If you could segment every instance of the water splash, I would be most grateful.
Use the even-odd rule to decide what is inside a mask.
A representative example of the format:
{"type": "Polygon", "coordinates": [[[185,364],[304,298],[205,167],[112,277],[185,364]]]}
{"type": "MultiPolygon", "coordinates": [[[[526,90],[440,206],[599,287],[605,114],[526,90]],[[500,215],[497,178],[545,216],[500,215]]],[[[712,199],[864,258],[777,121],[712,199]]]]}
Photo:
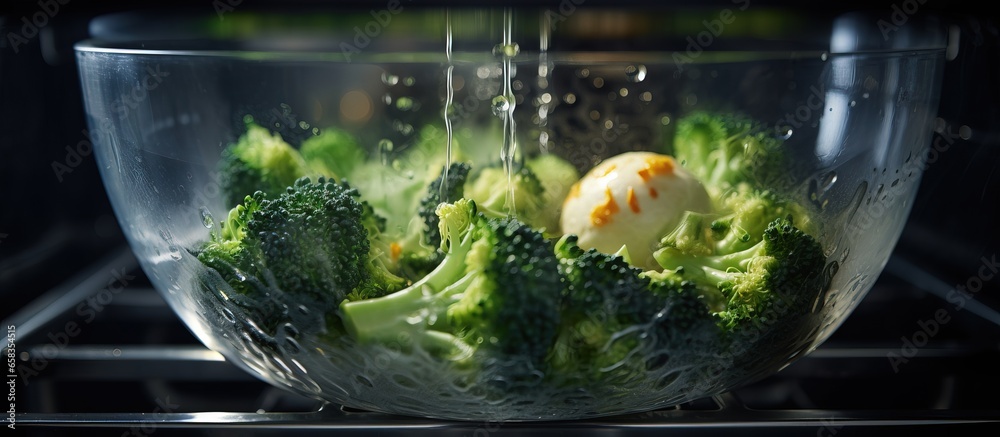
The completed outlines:
{"type": "Polygon", "coordinates": [[[493,100],[493,108],[495,115],[498,111],[503,121],[503,140],[500,155],[508,182],[505,203],[505,207],[509,216],[516,217],[515,198],[513,179],[513,169],[516,150],[516,124],[513,116],[516,104],[512,89],[512,60],[519,52],[519,46],[512,41],[513,19],[513,9],[507,6],[503,13],[503,29],[502,42],[494,48],[494,54],[502,58],[502,93],[493,100]]]}
{"type": "Polygon", "coordinates": [[[452,162],[453,146],[453,129],[450,111],[453,104],[454,96],[454,92],[453,73],[454,67],[452,59],[452,22],[450,9],[446,9],[445,14],[446,27],[445,44],[446,57],[447,63],[445,71],[445,86],[446,92],[442,115],[444,120],[446,135],[446,160],[442,175],[441,183],[439,187],[439,196],[442,201],[450,201],[457,199],[447,199],[448,187],[448,178],[449,168],[452,162]]]}

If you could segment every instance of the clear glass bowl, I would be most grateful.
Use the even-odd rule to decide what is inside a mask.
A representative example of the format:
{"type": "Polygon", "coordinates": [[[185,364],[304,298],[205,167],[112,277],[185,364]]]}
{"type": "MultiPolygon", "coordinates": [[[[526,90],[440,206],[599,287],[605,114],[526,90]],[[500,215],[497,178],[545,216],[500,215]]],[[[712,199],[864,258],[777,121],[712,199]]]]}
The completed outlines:
{"type": "MultiPolygon", "coordinates": [[[[481,383],[477,376],[425,354],[402,352],[399,347],[358,345],[309,333],[321,319],[293,302],[285,302],[292,321],[268,332],[225,293],[228,285],[206,279],[206,267],[192,254],[232,206],[221,198],[217,165],[222,149],[244,133],[247,113],[295,145],[318,127],[338,126],[349,131],[388,163],[417,138],[421,125],[442,126],[445,53],[366,51],[345,59],[342,53],[233,50],[162,43],[105,43],[94,41],[78,44],[77,55],[95,154],[115,212],[142,267],[172,307],[202,342],[261,379],[302,394],[357,408],[437,418],[468,420],[506,420],[573,419],[651,410],[718,393],[772,374],[819,345],[850,313],[879,275],[900,233],[919,182],[934,126],[944,47],[887,50],[706,52],[681,64],[672,52],[522,52],[514,59],[519,147],[528,155],[544,148],[586,171],[605,158],[630,150],[663,150],[678,118],[695,110],[740,111],[765,123],[781,136],[794,164],[773,188],[805,204],[817,216],[831,284],[811,313],[772,319],[794,329],[761,328],[758,336],[720,351],[670,351],[642,377],[574,386],[540,383],[533,387],[498,387],[481,383]]],[[[500,120],[491,113],[491,101],[500,88],[500,61],[488,53],[455,53],[453,120],[458,141],[497,155],[501,142],[500,120]]]]}

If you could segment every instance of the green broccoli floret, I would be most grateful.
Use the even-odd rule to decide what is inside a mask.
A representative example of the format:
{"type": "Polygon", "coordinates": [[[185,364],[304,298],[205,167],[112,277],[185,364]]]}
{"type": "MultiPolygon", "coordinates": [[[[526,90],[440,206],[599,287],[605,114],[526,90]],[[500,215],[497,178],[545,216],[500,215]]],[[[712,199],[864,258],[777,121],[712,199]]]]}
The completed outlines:
{"type": "Polygon", "coordinates": [[[697,338],[718,338],[715,318],[692,282],[649,272],[630,266],[622,257],[579,248],[576,235],[564,235],[556,245],[555,250],[563,280],[562,323],[549,361],[555,377],[583,378],[593,383],[616,376],[634,380],[658,363],[646,361],[657,352],[669,352],[688,346],[697,338]]]}
{"type": "Polygon", "coordinates": [[[357,141],[354,136],[344,130],[333,128],[326,128],[318,135],[309,138],[303,141],[300,148],[300,152],[311,169],[316,173],[337,180],[341,180],[347,177],[367,159],[367,154],[365,150],[357,141]]]}
{"type": "Polygon", "coordinates": [[[748,182],[757,187],[766,187],[784,179],[787,169],[786,156],[782,148],[782,141],[760,123],[739,114],[719,114],[703,112],[696,112],[681,118],[678,122],[671,153],[706,186],[713,198],[718,198],[719,192],[742,182],[748,182]]]}
{"type": "Polygon", "coordinates": [[[320,178],[316,183],[302,177],[276,199],[258,198],[259,209],[252,214],[246,225],[247,236],[242,243],[256,261],[256,276],[264,278],[276,288],[300,300],[310,308],[325,312],[335,307],[364,280],[364,263],[368,259],[370,246],[366,229],[363,223],[364,207],[357,199],[355,191],[346,186],[320,178]]]}
{"type": "Polygon", "coordinates": [[[536,229],[542,228],[541,223],[547,206],[544,202],[544,188],[535,173],[529,167],[515,165],[514,171],[508,179],[508,174],[500,164],[496,163],[481,168],[466,182],[465,193],[467,197],[475,201],[482,212],[491,217],[506,217],[509,211],[515,217],[536,229]],[[513,210],[509,204],[508,192],[513,185],[513,210]]]}
{"type": "Polygon", "coordinates": [[[298,179],[309,174],[306,164],[299,152],[288,144],[277,134],[273,134],[265,128],[251,123],[247,125],[247,132],[235,143],[231,144],[224,149],[219,163],[220,179],[220,187],[227,205],[236,205],[247,196],[262,191],[273,197],[278,195],[298,179]]]}
{"type": "Polygon", "coordinates": [[[423,236],[423,242],[430,247],[437,247],[441,245],[441,235],[439,229],[440,220],[436,212],[438,206],[443,203],[453,202],[464,198],[464,187],[472,166],[467,163],[455,162],[450,165],[446,177],[443,169],[440,176],[429,184],[426,195],[421,199],[418,214],[424,223],[423,236]],[[444,183],[444,190],[441,189],[444,183]]]}
{"type": "Polygon", "coordinates": [[[382,222],[367,205],[359,201],[357,191],[346,185],[320,178],[315,182],[306,177],[296,181],[280,195],[272,199],[266,193],[258,191],[230,212],[221,229],[198,253],[199,260],[219,273],[235,292],[254,301],[248,308],[258,325],[271,331],[289,317],[289,308],[303,307],[322,317],[332,312],[349,295],[357,299],[377,296],[401,288],[404,281],[385,270],[380,261],[380,254],[372,253],[372,242],[382,222]]]}
{"type": "Polygon", "coordinates": [[[700,213],[688,211],[683,215],[678,225],[661,240],[660,244],[664,253],[680,263],[680,255],[685,255],[696,265],[700,256],[728,254],[748,249],[760,242],[768,225],[778,218],[787,218],[796,226],[811,235],[815,233],[814,226],[806,209],[794,202],[783,199],[770,191],[757,190],[750,188],[748,184],[742,183],[722,194],[716,213],[700,213]]]}
{"type": "Polygon", "coordinates": [[[571,188],[581,177],[577,169],[569,162],[551,153],[547,153],[526,160],[525,166],[536,175],[542,187],[542,194],[541,206],[537,218],[533,219],[532,224],[541,229],[548,235],[560,235],[560,220],[561,206],[569,193],[571,188]]]}
{"type": "Polygon", "coordinates": [[[435,270],[409,287],[385,297],[341,304],[341,311],[347,332],[360,343],[393,343],[406,334],[410,342],[447,359],[468,364],[473,357],[523,360],[521,377],[540,367],[555,335],[559,317],[559,277],[555,259],[542,235],[517,220],[488,218],[478,213],[474,201],[463,199],[450,204],[443,204],[437,209],[446,257],[435,270]]]}
{"type": "Polygon", "coordinates": [[[760,316],[768,307],[779,302],[788,305],[796,313],[802,313],[822,291],[826,285],[823,271],[826,261],[821,246],[814,238],[797,228],[787,218],[776,218],[766,226],[759,241],[744,250],[706,254],[687,252],[674,246],[667,246],[657,251],[653,256],[661,266],[678,274],[685,280],[692,281],[704,288],[716,287],[726,300],[725,309],[718,313],[722,327],[731,330],[749,324],[757,324],[765,322],[760,316]]]}
{"type": "Polygon", "coordinates": [[[426,192],[421,200],[417,213],[420,220],[411,222],[409,230],[406,235],[395,241],[396,255],[393,259],[396,267],[402,276],[415,280],[426,275],[436,267],[444,257],[445,253],[441,249],[441,236],[439,228],[440,221],[436,212],[438,205],[464,198],[464,185],[471,169],[469,163],[451,163],[446,178],[443,169],[441,175],[429,184],[426,192]],[[441,189],[443,180],[446,180],[445,191],[441,189]]]}
{"type": "Polygon", "coordinates": [[[776,218],[788,218],[794,226],[811,235],[816,235],[817,231],[815,224],[811,219],[811,214],[800,204],[780,197],[773,191],[751,188],[747,183],[740,183],[722,195],[719,210],[725,213],[711,222],[712,232],[717,241],[717,251],[732,252],[743,250],[757,243],[768,225],[776,218]]]}

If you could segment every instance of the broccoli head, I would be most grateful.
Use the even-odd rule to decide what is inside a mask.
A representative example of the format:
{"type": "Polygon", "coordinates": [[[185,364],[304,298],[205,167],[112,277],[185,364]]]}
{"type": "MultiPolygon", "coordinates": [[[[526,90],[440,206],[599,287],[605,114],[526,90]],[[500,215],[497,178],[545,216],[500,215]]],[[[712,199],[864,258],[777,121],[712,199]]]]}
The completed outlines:
{"type": "Polygon", "coordinates": [[[447,168],[447,172],[442,171],[441,175],[429,184],[427,192],[420,202],[418,213],[424,224],[423,235],[423,242],[433,248],[441,245],[441,235],[439,229],[439,218],[436,212],[438,206],[443,203],[453,202],[464,198],[464,187],[471,168],[468,163],[454,162],[447,168]]]}
{"type": "Polygon", "coordinates": [[[468,181],[465,188],[466,196],[476,202],[482,212],[491,217],[506,217],[508,213],[531,226],[537,229],[542,227],[540,223],[545,212],[547,206],[544,202],[544,188],[536,174],[527,166],[517,166],[509,176],[506,170],[500,164],[494,164],[479,169],[468,181]],[[512,200],[507,197],[511,190],[514,195],[512,200]]]}
{"type": "Polygon", "coordinates": [[[247,132],[235,143],[231,144],[224,149],[219,163],[220,179],[220,187],[227,205],[236,205],[248,195],[252,195],[257,191],[262,191],[270,196],[277,196],[298,179],[309,174],[306,164],[298,151],[288,144],[277,134],[273,134],[263,127],[250,123],[247,127],[247,132]]]}
{"type": "Polygon", "coordinates": [[[536,217],[531,219],[531,223],[536,227],[543,230],[548,235],[560,235],[560,216],[561,212],[558,206],[562,205],[569,193],[573,184],[577,182],[581,176],[577,168],[567,161],[551,153],[546,153],[527,159],[524,165],[537,176],[542,188],[542,195],[541,206],[536,217]]]}
{"type": "Polygon", "coordinates": [[[725,309],[719,312],[721,326],[730,330],[749,324],[758,324],[766,321],[760,316],[766,309],[775,305],[785,305],[787,310],[799,314],[809,311],[814,300],[826,287],[824,271],[826,258],[820,245],[813,237],[797,228],[787,218],[776,218],[766,226],[759,241],[745,249],[731,252],[719,251],[708,254],[687,252],[675,246],[663,247],[654,254],[655,259],[664,268],[673,272],[705,289],[716,288],[725,299],[725,309]]]}
{"type": "Polygon", "coordinates": [[[662,275],[656,276],[629,265],[621,256],[601,253],[593,249],[585,251],[578,247],[576,235],[564,235],[555,246],[563,281],[562,319],[558,336],[549,361],[555,378],[584,378],[589,381],[605,381],[610,377],[620,377],[640,381],[648,368],[659,364],[646,359],[657,354],[676,350],[689,344],[696,338],[703,338],[717,332],[714,317],[693,283],[662,275]]]}
{"type": "Polygon", "coordinates": [[[722,191],[744,181],[760,187],[771,185],[786,178],[787,158],[782,148],[782,142],[760,123],[739,114],[719,114],[704,112],[696,112],[681,118],[678,122],[672,149],[673,155],[706,186],[713,198],[722,191]]]}
{"type": "Polygon", "coordinates": [[[365,203],[359,201],[357,191],[344,184],[321,178],[314,182],[306,177],[298,180],[281,195],[271,198],[265,193],[258,191],[232,210],[217,234],[203,246],[197,255],[204,264],[218,272],[237,294],[255,302],[247,307],[262,327],[272,330],[288,317],[289,307],[304,307],[321,316],[329,314],[349,295],[357,299],[378,296],[403,287],[403,280],[389,273],[379,261],[381,255],[371,250],[382,222],[365,203]]]}
{"type": "Polygon", "coordinates": [[[349,132],[334,128],[326,128],[318,135],[308,138],[302,142],[300,149],[301,154],[310,167],[315,173],[338,180],[346,178],[368,158],[365,150],[349,132]]]}

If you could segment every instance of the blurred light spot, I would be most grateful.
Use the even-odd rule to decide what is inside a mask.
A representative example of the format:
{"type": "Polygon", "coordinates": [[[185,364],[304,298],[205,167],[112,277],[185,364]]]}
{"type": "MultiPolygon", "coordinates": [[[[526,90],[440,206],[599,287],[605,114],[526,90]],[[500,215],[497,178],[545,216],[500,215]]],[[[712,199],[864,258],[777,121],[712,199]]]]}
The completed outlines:
{"type": "Polygon", "coordinates": [[[962,125],[959,129],[959,137],[964,140],[968,140],[971,138],[972,134],[972,130],[969,126],[965,125],[962,125]]]}
{"type": "Polygon", "coordinates": [[[373,116],[373,103],[369,95],[363,91],[359,90],[353,90],[344,94],[340,102],[340,109],[342,120],[353,123],[362,123],[367,121],[373,116]]]}

